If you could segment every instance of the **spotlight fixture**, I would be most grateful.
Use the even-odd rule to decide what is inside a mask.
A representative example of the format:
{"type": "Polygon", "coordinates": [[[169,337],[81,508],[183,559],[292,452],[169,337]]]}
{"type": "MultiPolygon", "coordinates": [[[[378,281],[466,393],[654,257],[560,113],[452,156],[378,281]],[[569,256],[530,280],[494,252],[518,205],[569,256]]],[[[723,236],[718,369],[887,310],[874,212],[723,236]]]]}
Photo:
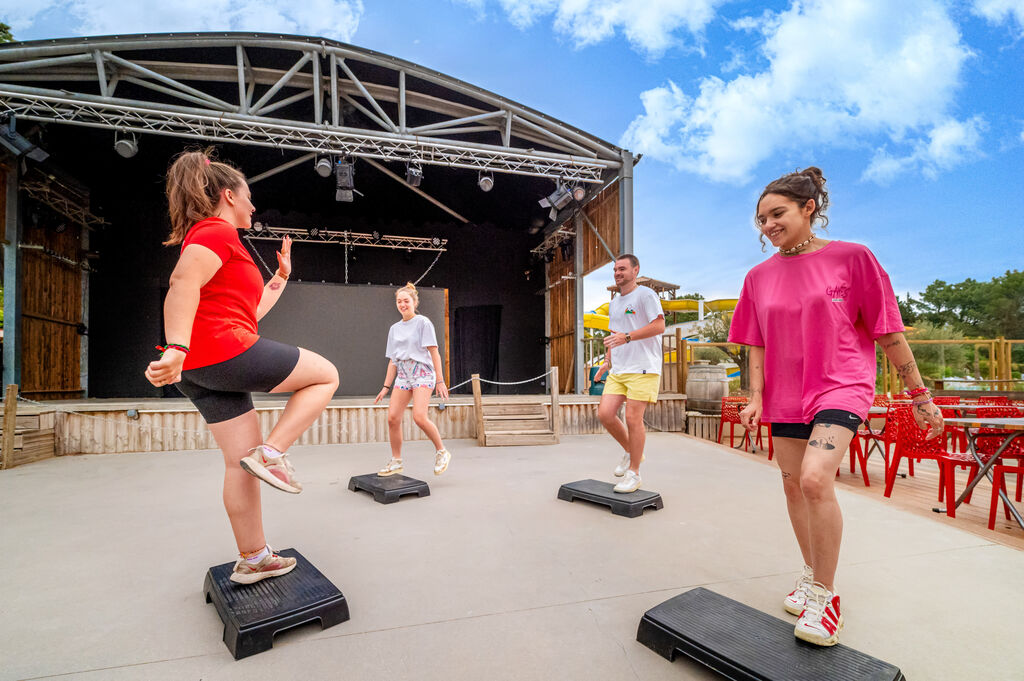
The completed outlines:
{"type": "Polygon", "coordinates": [[[350,158],[346,158],[343,160],[338,160],[334,167],[336,182],[336,201],[341,202],[352,202],[354,198],[354,164],[350,158]]]}
{"type": "Polygon", "coordinates": [[[563,261],[569,261],[573,259],[574,252],[573,245],[573,241],[565,241],[560,244],[561,257],[563,261]]]}
{"type": "Polygon", "coordinates": [[[552,263],[554,260],[554,253],[549,250],[544,252],[543,258],[544,263],[552,263]]]}
{"type": "Polygon", "coordinates": [[[252,223],[252,231],[258,234],[263,232],[264,228],[264,224],[259,221],[255,221],[257,222],[252,223]]]}
{"type": "Polygon", "coordinates": [[[382,237],[381,233],[376,230],[371,233],[371,239],[374,244],[381,242],[382,237]]]}
{"type": "Polygon", "coordinates": [[[331,175],[334,166],[332,159],[328,156],[320,156],[315,160],[314,168],[317,174],[322,177],[326,178],[331,175]]]}
{"type": "Polygon", "coordinates": [[[572,196],[567,188],[560,182],[556,184],[556,190],[546,197],[539,200],[539,204],[543,207],[550,207],[549,217],[553,220],[557,218],[558,211],[568,205],[572,199],[572,196]]]}
{"type": "Polygon", "coordinates": [[[318,238],[320,235],[320,229],[317,227],[307,227],[307,233],[310,238],[318,238]]]}
{"type": "Polygon", "coordinates": [[[586,194],[586,190],[584,186],[579,184],[573,186],[571,191],[572,197],[575,201],[580,202],[585,198],[586,194]]]}
{"type": "Polygon", "coordinates": [[[114,150],[123,158],[133,158],[138,152],[138,140],[135,134],[131,133],[123,133],[119,132],[115,134],[114,150]]]}
{"type": "Polygon", "coordinates": [[[406,173],[406,183],[413,187],[419,187],[423,178],[423,172],[422,168],[418,162],[414,162],[407,164],[406,173]]]}
{"type": "Polygon", "coordinates": [[[67,227],[67,222],[61,221],[54,228],[56,233],[62,233],[66,231],[67,227]]]}
{"type": "Polygon", "coordinates": [[[441,243],[441,239],[439,237],[435,236],[433,237],[432,237],[430,242],[433,247],[440,247],[441,243]]]}
{"type": "Polygon", "coordinates": [[[43,162],[49,157],[49,153],[31,142],[15,130],[15,120],[12,116],[8,122],[8,126],[0,126],[0,147],[5,148],[15,156],[19,158],[25,156],[30,159],[37,162],[43,162]]]}
{"type": "Polygon", "coordinates": [[[478,187],[484,192],[490,192],[494,185],[494,181],[492,173],[488,172],[480,171],[478,178],[478,187]]]}

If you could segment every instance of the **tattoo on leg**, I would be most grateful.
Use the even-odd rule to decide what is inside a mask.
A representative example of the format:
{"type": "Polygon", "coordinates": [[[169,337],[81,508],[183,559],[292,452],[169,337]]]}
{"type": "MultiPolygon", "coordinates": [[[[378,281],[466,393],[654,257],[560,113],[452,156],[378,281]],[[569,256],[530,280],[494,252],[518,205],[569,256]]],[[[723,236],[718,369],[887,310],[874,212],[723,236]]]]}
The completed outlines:
{"type": "Polygon", "coordinates": [[[792,477],[791,474],[785,471],[782,471],[781,473],[783,478],[786,479],[792,477]]]}
{"type": "Polygon", "coordinates": [[[833,443],[835,438],[831,436],[829,437],[810,440],[808,444],[813,447],[822,449],[828,451],[837,449],[833,443]]]}

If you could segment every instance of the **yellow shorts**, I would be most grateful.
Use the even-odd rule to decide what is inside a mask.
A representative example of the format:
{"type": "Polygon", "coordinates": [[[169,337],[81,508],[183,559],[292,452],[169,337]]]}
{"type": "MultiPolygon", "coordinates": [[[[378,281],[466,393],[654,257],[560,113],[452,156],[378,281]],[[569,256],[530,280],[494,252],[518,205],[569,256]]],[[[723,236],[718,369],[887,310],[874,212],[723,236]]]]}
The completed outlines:
{"type": "Polygon", "coordinates": [[[660,386],[660,375],[651,373],[627,373],[623,374],[609,374],[602,394],[626,395],[626,399],[656,403],[660,386]]]}

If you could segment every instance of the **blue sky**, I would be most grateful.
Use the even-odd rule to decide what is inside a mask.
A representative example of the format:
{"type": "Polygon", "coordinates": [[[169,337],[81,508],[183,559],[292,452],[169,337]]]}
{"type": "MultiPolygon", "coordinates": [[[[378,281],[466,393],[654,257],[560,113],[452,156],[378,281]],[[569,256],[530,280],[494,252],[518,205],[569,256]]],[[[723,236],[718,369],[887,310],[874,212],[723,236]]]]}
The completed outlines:
{"type": "MultiPolygon", "coordinates": [[[[301,3],[266,0],[182,0],[157,7],[129,0],[0,0],[0,20],[12,25],[16,39],[159,31],[250,30],[322,35],[417,62],[531,106],[645,156],[636,169],[635,248],[645,274],[715,298],[737,296],[745,271],[765,258],[752,225],[753,204],[766,182],[797,167],[820,165],[831,189],[830,238],[867,243],[888,271],[897,293],[918,292],[934,280],[990,279],[1024,262],[1024,0],[857,0],[746,2],[739,0],[427,0],[311,0],[301,3]]],[[[586,306],[591,309],[607,298],[610,270],[604,267],[586,279],[586,306]]]]}

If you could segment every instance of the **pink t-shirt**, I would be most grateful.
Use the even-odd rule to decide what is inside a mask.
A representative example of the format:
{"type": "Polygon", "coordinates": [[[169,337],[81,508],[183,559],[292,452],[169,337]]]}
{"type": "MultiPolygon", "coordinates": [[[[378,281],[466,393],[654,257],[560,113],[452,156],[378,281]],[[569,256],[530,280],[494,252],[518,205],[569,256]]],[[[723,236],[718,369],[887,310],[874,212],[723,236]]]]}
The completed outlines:
{"type": "Polygon", "coordinates": [[[809,423],[821,409],[843,409],[866,419],[875,389],[876,368],[875,339],[882,335],[904,330],[897,302],[888,277],[868,248],[858,244],[833,240],[816,252],[787,257],[776,254],[747,273],[729,331],[729,342],[765,347],[763,421],[767,423],[809,423]]]}

